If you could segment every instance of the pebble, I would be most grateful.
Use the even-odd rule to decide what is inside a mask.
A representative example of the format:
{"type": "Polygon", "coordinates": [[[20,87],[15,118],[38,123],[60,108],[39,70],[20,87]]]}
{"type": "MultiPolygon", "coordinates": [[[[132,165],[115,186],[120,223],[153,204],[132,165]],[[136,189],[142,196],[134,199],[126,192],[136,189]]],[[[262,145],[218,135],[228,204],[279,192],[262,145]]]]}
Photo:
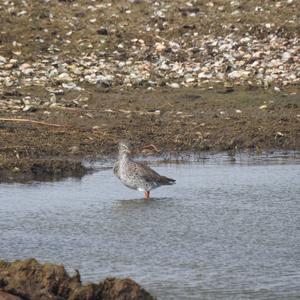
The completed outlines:
{"type": "Polygon", "coordinates": [[[291,58],[291,54],[288,52],[284,52],[282,55],[282,59],[285,61],[289,60],[291,58]]]}
{"type": "Polygon", "coordinates": [[[25,112],[32,112],[37,110],[37,108],[32,105],[25,105],[23,109],[21,109],[25,112]]]}
{"type": "Polygon", "coordinates": [[[262,105],[258,108],[261,109],[266,109],[267,107],[267,105],[262,105]]]}
{"type": "Polygon", "coordinates": [[[180,88],[180,85],[177,83],[172,83],[168,85],[170,86],[169,87],[176,89],[180,88]]]}
{"type": "Polygon", "coordinates": [[[66,89],[73,90],[81,90],[81,88],[77,86],[74,82],[70,82],[68,83],[62,83],[62,87],[66,89]]]}
{"type": "Polygon", "coordinates": [[[77,146],[73,146],[69,148],[69,151],[73,154],[80,152],[79,151],[79,147],[77,146]]]}
{"type": "Polygon", "coordinates": [[[5,57],[1,56],[0,57],[0,65],[2,65],[6,63],[7,59],[5,57]]]}
{"type": "Polygon", "coordinates": [[[283,137],[284,135],[284,134],[278,131],[277,133],[276,131],[276,136],[278,136],[283,137]]]}
{"type": "Polygon", "coordinates": [[[159,52],[160,52],[166,49],[166,46],[162,43],[156,43],[155,46],[156,51],[159,52]]]}
{"type": "Polygon", "coordinates": [[[101,28],[97,30],[97,33],[100,35],[108,35],[108,31],[107,28],[103,27],[101,27],[101,28]]]}
{"type": "Polygon", "coordinates": [[[72,79],[68,73],[62,73],[58,75],[57,78],[59,80],[64,81],[62,82],[67,82],[72,81],[72,79]]]}
{"type": "Polygon", "coordinates": [[[275,86],[274,89],[275,92],[280,92],[281,91],[280,88],[279,88],[275,86]]]}

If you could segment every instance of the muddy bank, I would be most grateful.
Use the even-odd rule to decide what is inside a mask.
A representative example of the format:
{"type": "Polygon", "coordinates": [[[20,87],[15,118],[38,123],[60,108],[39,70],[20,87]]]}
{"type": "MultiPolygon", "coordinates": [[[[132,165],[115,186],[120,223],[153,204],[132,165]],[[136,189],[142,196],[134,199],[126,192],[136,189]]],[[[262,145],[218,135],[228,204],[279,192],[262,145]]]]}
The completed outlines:
{"type": "Polygon", "coordinates": [[[86,167],[79,161],[56,159],[51,158],[49,159],[26,159],[16,162],[12,160],[8,160],[4,165],[0,165],[0,181],[11,182],[18,182],[39,181],[48,181],[59,180],[67,177],[71,177],[80,178],[92,170],[86,167]]]}
{"type": "MultiPolygon", "coordinates": [[[[211,152],[227,151],[233,154],[240,151],[248,151],[252,153],[259,153],[264,150],[300,150],[300,108],[299,89],[294,87],[281,92],[261,89],[240,87],[228,88],[215,86],[211,89],[183,89],[175,90],[166,88],[151,92],[141,89],[133,91],[126,91],[89,88],[89,91],[75,92],[70,91],[59,96],[65,107],[55,106],[49,109],[38,105],[35,111],[0,111],[0,181],[24,180],[25,179],[42,180],[47,177],[55,179],[67,176],[82,176],[87,170],[79,163],[83,159],[93,159],[105,156],[114,157],[117,151],[117,143],[122,138],[127,138],[132,142],[137,154],[161,155],[165,153],[180,153],[186,151],[198,153],[202,151],[211,152]],[[77,106],[74,100],[81,97],[86,98],[86,107],[77,106]]],[[[21,91],[19,98],[30,95],[34,99],[47,97],[43,89],[29,88],[21,91]]]]}
{"type": "Polygon", "coordinates": [[[34,5],[18,1],[1,1],[0,36],[0,181],[56,179],[67,176],[81,176],[87,171],[79,164],[83,158],[115,155],[118,140],[125,137],[131,140],[137,153],[152,154],[209,151],[229,151],[233,153],[242,149],[257,152],[270,149],[299,149],[299,28],[297,20],[300,7],[299,1],[279,1],[264,3],[258,0],[220,1],[141,1],[112,1],[92,2],[87,6],[85,1],[59,1],[46,2],[35,1],[34,5]]]}
{"type": "Polygon", "coordinates": [[[0,300],[7,300],[68,300],[124,300],[128,299],[137,300],[152,300],[156,299],[131,279],[126,279],[108,278],[98,284],[90,283],[82,285],[78,270],[73,277],[70,277],[62,265],[42,264],[33,259],[26,259],[28,260],[16,261],[11,263],[0,261],[0,300]]]}

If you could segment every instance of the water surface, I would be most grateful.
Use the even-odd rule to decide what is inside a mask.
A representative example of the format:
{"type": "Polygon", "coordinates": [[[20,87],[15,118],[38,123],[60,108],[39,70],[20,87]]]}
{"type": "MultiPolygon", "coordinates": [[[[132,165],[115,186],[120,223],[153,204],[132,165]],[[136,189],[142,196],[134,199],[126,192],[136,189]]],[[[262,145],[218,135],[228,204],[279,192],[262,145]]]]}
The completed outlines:
{"type": "Polygon", "coordinates": [[[300,187],[299,183],[300,167],[297,163],[279,164],[199,163],[190,164],[156,165],[155,169],[163,174],[177,179],[177,184],[152,191],[153,200],[144,202],[142,193],[126,189],[112,174],[112,169],[103,170],[85,177],[80,181],[72,180],[51,183],[13,184],[0,184],[0,259],[13,260],[19,258],[34,257],[40,260],[64,264],[70,270],[79,269],[84,281],[97,281],[108,276],[131,277],[160,299],[300,299],[300,187]]]}

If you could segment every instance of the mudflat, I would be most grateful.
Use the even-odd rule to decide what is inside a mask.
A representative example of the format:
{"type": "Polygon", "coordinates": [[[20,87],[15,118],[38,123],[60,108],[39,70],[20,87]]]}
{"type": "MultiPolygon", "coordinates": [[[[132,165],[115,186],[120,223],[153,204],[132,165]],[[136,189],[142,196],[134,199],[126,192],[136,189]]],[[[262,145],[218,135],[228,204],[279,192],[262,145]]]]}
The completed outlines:
{"type": "Polygon", "coordinates": [[[229,151],[233,153],[240,150],[258,151],[273,149],[290,150],[299,149],[299,65],[299,1],[280,1],[264,3],[257,0],[219,1],[107,1],[95,2],[58,0],[30,3],[26,1],[0,1],[0,177],[0,181],[7,181],[65,177],[72,175],[82,176],[87,170],[80,164],[83,159],[115,154],[118,140],[125,137],[130,140],[138,153],[151,154],[209,151],[229,151]]]}
{"type": "MultiPolygon", "coordinates": [[[[86,171],[80,162],[83,159],[115,155],[117,151],[117,143],[122,137],[130,140],[138,154],[160,155],[164,153],[170,153],[212,151],[210,152],[227,151],[233,154],[238,151],[260,152],[264,150],[300,150],[300,125],[299,91],[295,87],[283,92],[276,92],[259,88],[243,87],[227,88],[216,86],[212,88],[196,88],[178,89],[162,88],[153,92],[142,89],[127,91],[100,89],[89,87],[80,92],[70,91],[60,96],[65,105],[45,108],[41,106],[30,112],[19,111],[13,115],[5,111],[0,111],[0,133],[1,145],[0,149],[1,181],[50,178],[58,178],[73,175],[82,176],[86,171]],[[85,99],[84,103],[88,103],[87,107],[76,104],[76,99],[85,99]]],[[[30,88],[21,92],[19,96],[29,95],[33,98],[43,98],[44,89],[30,88]]]]}

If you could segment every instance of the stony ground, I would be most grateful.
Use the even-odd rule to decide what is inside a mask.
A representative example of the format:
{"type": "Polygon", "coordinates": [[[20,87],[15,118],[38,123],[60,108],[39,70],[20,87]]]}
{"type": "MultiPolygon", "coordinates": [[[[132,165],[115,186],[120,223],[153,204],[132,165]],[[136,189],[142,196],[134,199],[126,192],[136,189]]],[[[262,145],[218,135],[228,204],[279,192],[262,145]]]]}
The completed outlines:
{"type": "Polygon", "coordinates": [[[228,151],[233,152],[242,150],[259,151],[273,149],[299,150],[300,114],[299,101],[300,59],[299,52],[300,2],[295,0],[273,1],[252,0],[216,1],[159,1],[133,0],[129,1],[47,0],[18,1],[0,0],[0,181],[52,178],[56,178],[76,174],[80,177],[86,171],[78,161],[83,158],[115,154],[117,141],[124,136],[131,140],[139,153],[160,154],[167,152],[197,151],[228,151]]]}
{"type": "Polygon", "coordinates": [[[126,88],[141,86],[151,88],[168,85],[175,88],[182,86],[200,86],[205,82],[246,83],[265,86],[274,85],[278,86],[299,83],[300,50],[299,35],[300,2],[294,0],[272,1],[255,0],[211,1],[194,0],[188,1],[166,1],[136,0],[122,1],[44,0],[18,1],[0,0],[1,15],[0,24],[1,31],[0,48],[0,81],[6,87],[36,85],[48,87],[49,94],[58,88],[69,89],[80,89],[82,83],[96,84],[104,87],[119,86],[126,88]]]}

